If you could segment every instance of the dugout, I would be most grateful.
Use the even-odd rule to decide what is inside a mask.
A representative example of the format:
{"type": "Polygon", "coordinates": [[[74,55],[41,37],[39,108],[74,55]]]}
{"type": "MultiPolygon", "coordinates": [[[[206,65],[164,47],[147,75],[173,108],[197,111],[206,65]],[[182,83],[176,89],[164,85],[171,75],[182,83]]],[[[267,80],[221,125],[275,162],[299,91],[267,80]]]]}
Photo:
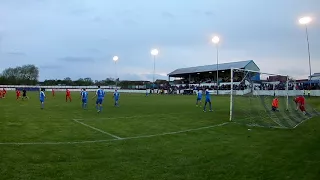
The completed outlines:
{"type": "MultiPolygon", "coordinates": [[[[247,60],[245,61],[241,61],[217,64],[200,66],[184,68],[180,68],[175,70],[168,74],[168,79],[175,78],[176,80],[175,84],[197,84],[199,85],[205,83],[211,83],[215,85],[216,87],[217,77],[217,70],[219,79],[218,84],[230,82],[231,78],[231,68],[234,68],[255,71],[260,71],[260,69],[257,65],[253,60],[247,60]]],[[[253,78],[252,76],[252,80],[257,81],[261,80],[260,79],[260,75],[258,72],[253,78]]],[[[240,81],[242,78],[240,73],[239,76],[235,76],[234,79],[235,82],[240,81]]]]}

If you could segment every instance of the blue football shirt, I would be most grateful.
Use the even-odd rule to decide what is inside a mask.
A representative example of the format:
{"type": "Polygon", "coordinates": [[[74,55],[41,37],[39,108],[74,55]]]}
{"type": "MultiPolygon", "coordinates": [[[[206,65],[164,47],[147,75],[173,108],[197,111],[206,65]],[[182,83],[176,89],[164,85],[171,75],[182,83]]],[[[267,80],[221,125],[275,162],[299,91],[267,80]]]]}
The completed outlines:
{"type": "Polygon", "coordinates": [[[206,100],[210,100],[211,99],[210,94],[210,92],[208,91],[206,91],[206,100]]]}
{"type": "Polygon", "coordinates": [[[88,92],[84,91],[82,91],[81,94],[82,99],[87,99],[88,97],[88,92]]]}
{"type": "Polygon", "coordinates": [[[40,100],[44,100],[45,98],[45,93],[42,91],[40,91],[40,100]]]}
{"type": "Polygon", "coordinates": [[[198,91],[197,98],[200,99],[202,98],[202,92],[200,91],[198,91]]]}
{"type": "Polygon", "coordinates": [[[103,99],[104,97],[104,91],[100,89],[98,89],[96,93],[98,99],[103,99]]]}
{"type": "Polygon", "coordinates": [[[115,92],[114,95],[114,99],[118,100],[120,96],[120,93],[119,92],[115,92]]]}

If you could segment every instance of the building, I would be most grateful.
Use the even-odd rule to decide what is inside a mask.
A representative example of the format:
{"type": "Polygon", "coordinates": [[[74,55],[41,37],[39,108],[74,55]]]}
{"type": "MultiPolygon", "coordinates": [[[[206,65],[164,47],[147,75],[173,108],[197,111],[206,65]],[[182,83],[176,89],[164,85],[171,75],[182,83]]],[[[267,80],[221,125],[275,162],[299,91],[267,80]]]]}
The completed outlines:
{"type": "Polygon", "coordinates": [[[270,76],[268,77],[268,81],[273,82],[279,81],[280,82],[286,82],[288,77],[286,76],[277,75],[275,76],[270,76]]]}
{"type": "MultiPolygon", "coordinates": [[[[185,68],[179,68],[168,74],[170,82],[170,78],[181,78],[184,84],[194,84],[206,82],[208,83],[217,81],[216,73],[218,70],[219,78],[219,83],[222,82],[230,82],[231,70],[231,68],[242,69],[254,71],[258,72],[261,70],[260,69],[253,60],[249,60],[245,61],[242,61],[226,63],[216,64],[210,65],[200,66],[185,68]]],[[[255,80],[260,80],[260,74],[256,73],[254,77],[251,77],[255,80]]]]}
{"type": "Polygon", "coordinates": [[[311,79],[309,75],[310,80],[320,80],[320,73],[313,73],[315,74],[311,75],[311,79]]]}

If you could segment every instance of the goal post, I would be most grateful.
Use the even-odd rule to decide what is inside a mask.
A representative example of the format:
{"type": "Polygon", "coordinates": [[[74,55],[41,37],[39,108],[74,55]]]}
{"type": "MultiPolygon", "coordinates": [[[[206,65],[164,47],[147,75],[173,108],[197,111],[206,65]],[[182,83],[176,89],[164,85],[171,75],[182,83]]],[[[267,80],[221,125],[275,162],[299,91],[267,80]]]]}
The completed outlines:
{"type": "Polygon", "coordinates": [[[308,116],[303,115],[301,112],[296,110],[296,105],[293,99],[295,96],[303,94],[303,90],[298,88],[298,84],[290,75],[285,75],[275,74],[236,68],[231,68],[230,81],[230,115],[229,120],[233,122],[253,126],[284,128],[293,128],[305,120],[319,113],[309,106],[308,111],[310,112],[308,116]],[[278,104],[276,109],[272,108],[273,101],[276,97],[278,104]]]}
{"type": "Polygon", "coordinates": [[[229,121],[232,121],[233,111],[233,68],[231,68],[231,73],[230,77],[231,81],[230,90],[230,114],[229,121]]]}

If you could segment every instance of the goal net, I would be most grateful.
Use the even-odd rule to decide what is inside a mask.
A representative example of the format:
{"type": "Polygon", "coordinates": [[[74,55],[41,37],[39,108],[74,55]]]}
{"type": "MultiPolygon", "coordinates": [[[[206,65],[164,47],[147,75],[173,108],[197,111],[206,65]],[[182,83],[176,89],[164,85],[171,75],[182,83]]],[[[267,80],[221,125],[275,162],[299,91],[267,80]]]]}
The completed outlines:
{"type": "Polygon", "coordinates": [[[300,95],[304,96],[304,91],[300,88],[298,83],[291,77],[286,75],[272,74],[246,70],[242,69],[231,69],[230,115],[230,120],[234,122],[251,126],[282,128],[295,128],[304,121],[314,116],[320,115],[320,113],[313,108],[308,103],[308,99],[306,96],[306,115],[296,109],[297,107],[294,98],[300,95]],[[274,112],[272,109],[272,105],[274,98],[278,98],[278,107],[274,112]]]}

